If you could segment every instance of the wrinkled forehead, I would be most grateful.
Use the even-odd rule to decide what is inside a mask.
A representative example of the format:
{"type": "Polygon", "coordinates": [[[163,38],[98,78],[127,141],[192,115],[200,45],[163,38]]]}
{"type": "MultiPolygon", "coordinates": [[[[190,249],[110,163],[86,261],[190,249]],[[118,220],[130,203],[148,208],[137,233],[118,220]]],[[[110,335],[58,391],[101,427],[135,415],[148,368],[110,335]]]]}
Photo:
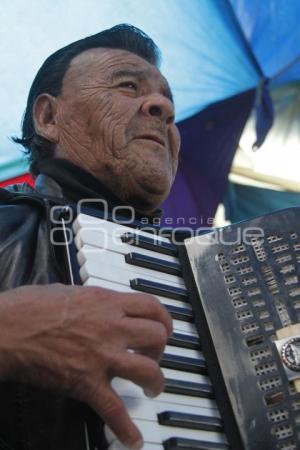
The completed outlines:
{"type": "Polygon", "coordinates": [[[171,91],[167,81],[157,67],[135,54],[125,50],[105,48],[97,48],[84,51],[72,59],[69,67],[66,72],[63,82],[64,86],[70,83],[77,85],[82,83],[95,83],[103,81],[113,82],[115,77],[135,72],[137,77],[142,77],[158,84],[169,94],[166,96],[172,97],[171,91]]]}

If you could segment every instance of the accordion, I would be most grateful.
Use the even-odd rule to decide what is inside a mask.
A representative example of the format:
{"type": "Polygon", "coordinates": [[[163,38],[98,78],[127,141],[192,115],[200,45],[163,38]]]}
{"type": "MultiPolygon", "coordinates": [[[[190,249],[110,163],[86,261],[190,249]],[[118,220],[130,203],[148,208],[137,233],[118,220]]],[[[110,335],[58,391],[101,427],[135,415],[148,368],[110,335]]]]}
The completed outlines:
{"type": "MultiPolygon", "coordinates": [[[[126,380],[114,379],[113,386],[126,405],[129,413],[143,435],[146,450],[296,450],[300,448],[300,302],[300,207],[285,210],[189,238],[180,243],[155,233],[81,213],[77,217],[72,226],[77,254],[77,268],[82,284],[104,287],[122,292],[146,292],[155,295],[172,314],[174,331],[166,346],[161,365],[166,380],[165,391],[155,399],[146,398],[141,388],[126,380]]],[[[111,450],[124,448],[108,428],[106,432],[107,446],[111,450]]]]}

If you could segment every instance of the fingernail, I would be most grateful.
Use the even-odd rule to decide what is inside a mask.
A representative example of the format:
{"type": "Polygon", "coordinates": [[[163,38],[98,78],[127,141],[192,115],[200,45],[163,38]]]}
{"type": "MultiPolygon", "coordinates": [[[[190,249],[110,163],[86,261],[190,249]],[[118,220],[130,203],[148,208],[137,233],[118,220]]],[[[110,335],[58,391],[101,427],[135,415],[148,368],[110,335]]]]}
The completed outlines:
{"type": "Polygon", "coordinates": [[[147,397],[152,398],[156,397],[157,394],[150,390],[146,389],[144,389],[144,392],[147,397]]]}
{"type": "Polygon", "coordinates": [[[138,450],[142,449],[144,444],[143,439],[140,439],[137,441],[132,445],[129,447],[133,450],[138,450]]]}

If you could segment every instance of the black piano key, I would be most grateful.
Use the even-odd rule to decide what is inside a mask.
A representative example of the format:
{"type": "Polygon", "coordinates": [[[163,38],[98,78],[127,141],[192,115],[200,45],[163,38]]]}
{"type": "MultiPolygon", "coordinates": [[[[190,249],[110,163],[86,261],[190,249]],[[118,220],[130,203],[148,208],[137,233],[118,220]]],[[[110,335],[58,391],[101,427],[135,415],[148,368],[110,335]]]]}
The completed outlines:
{"type": "Polygon", "coordinates": [[[164,284],[140,278],[135,278],[137,279],[130,280],[130,284],[131,288],[140,291],[170,298],[184,301],[188,301],[188,294],[186,289],[164,284]]]}
{"type": "Polygon", "coordinates": [[[184,413],[173,411],[165,411],[158,414],[158,420],[161,425],[172,426],[182,428],[198,429],[201,430],[219,432],[223,431],[223,427],[221,419],[215,417],[184,413]]]}
{"type": "Polygon", "coordinates": [[[227,444],[210,442],[183,438],[173,437],[163,442],[164,450],[229,450],[229,446],[227,444]]]}
{"type": "Polygon", "coordinates": [[[184,348],[201,350],[201,345],[198,337],[190,335],[178,333],[173,333],[168,340],[168,345],[184,348]]]}
{"type": "Polygon", "coordinates": [[[192,310],[187,308],[174,306],[175,305],[165,305],[166,309],[169,311],[173,318],[174,319],[190,322],[193,322],[194,320],[192,310]]]}
{"type": "Polygon", "coordinates": [[[200,383],[190,382],[182,380],[178,380],[166,378],[165,381],[165,385],[164,392],[169,393],[192,396],[197,397],[201,397],[213,399],[214,395],[213,390],[211,385],[200,383]]]}
{"type": "Polygon", "coordinates": [[[177,370],[186,372],[199,373],[205,375],[207,374],[207,366],[205,360],[201,359],[191,358],[183,356],[164,353],[160,361],[160,365],[165,368],[169,368],[177,370]]]}
{"type": "Polygon", "coordinates": [[[142,248],[169,255],[174,256],[178,256],[178,254],[176,246],[170,242],[170,243],[159,241],[150,235],[146,237],[132,232],[127,232],[121,236],[122,242],[142,248]]]}
{"type": "Polygon", "coordinates": [[[179,263],[172,262],[142,254],[134,252],[127,254],[125,256],[126,263],[142,267],[170,274],[178,276],[182,276],[182,272],[181,267],[179,263]]]}

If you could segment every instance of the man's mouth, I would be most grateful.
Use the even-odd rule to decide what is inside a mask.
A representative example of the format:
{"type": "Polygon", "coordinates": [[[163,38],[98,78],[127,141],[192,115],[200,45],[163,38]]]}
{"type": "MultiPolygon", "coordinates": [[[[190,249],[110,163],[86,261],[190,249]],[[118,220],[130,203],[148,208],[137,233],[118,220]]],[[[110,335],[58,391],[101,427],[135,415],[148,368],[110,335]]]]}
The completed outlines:
{"type": "Polygon", "coordinates": [[[137,139],[143,139],[153,141],[159,144],[164,147],[166,147],[166,143],[165,143],[164,139],[158,136],[150,134],[146,134],[144,135],[138,136],[137,139]]]}

